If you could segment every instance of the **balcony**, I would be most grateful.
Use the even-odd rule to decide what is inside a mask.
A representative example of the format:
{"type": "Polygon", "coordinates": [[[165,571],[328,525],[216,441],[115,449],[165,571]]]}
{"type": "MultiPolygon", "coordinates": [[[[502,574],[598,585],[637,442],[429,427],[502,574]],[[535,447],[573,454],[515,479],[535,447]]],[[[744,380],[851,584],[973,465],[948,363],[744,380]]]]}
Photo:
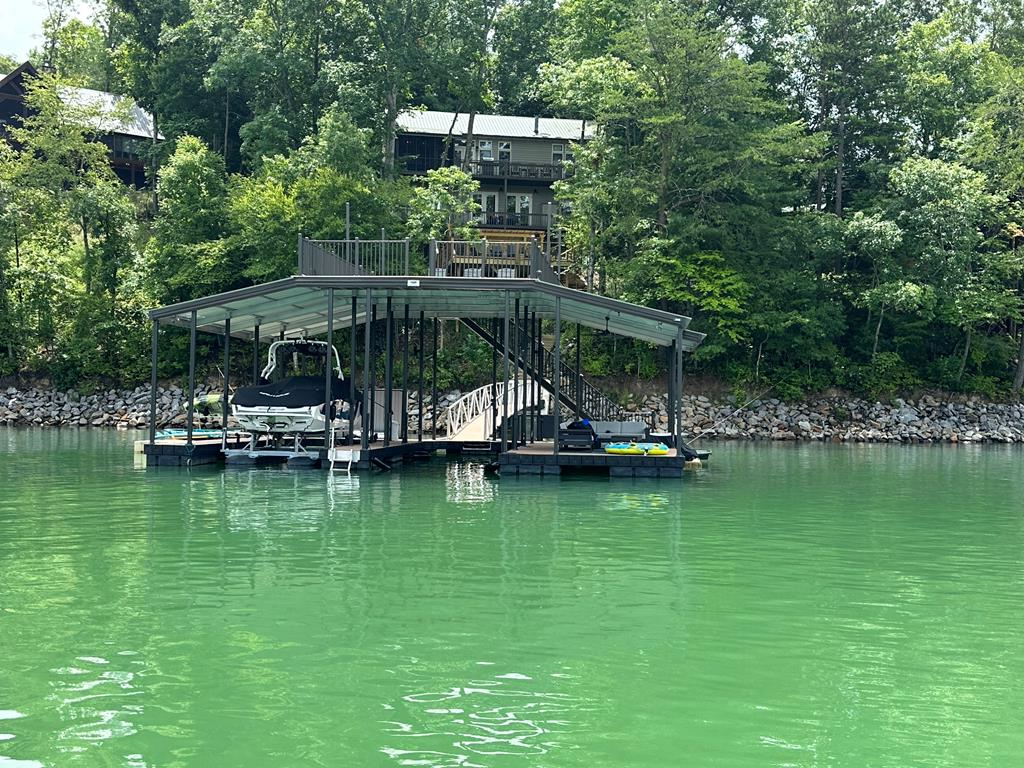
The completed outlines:
{"type": "Polygon", "coordinates": [[[522,229],[543,230],[547,229],[549,217],[545,214],[535,213],[513,213],[496,211],[480,212],[474,217],[482,229],[522,229]]]}
{"type": "MultiPolygon", "coordinates": [[[[468,163],[468,171],[474,178],[492,180],[502,180],[536,182],[547,184],[571,176],[567,166],[561,163],[533,163],[497,160],[481,160],[468,163]]],[[[458,165],[440,157],[420,156],[404,157],[403,168],[405,173],[419,174],[448,165],[458,165]]]]}
{"type": "Polygon", "coordinates": [[[549,183],[566,178],[568,174],[565,166],[560,163],[531,163],[508,161],[494,161],[485,160],[469,162],[468,168],[471,175],[477,178],[490,179],[537,181],[549,183]]]}

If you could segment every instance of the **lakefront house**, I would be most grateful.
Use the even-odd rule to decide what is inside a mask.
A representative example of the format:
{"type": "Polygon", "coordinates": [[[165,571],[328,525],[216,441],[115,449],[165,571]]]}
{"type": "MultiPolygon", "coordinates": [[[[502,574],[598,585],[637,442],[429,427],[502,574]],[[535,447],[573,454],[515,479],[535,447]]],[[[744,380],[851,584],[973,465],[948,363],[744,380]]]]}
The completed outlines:
{"type": "Polygon", "coordinates": [[[396,162],[403,173],[419,175],[446,165],[464,166],[481,185],[476,197],[480,206],[479,229],[481,238],[508,241],[536,238],[544,244],[557,238],[558,205],[554,199],[553,183],[568,176],[573,155],[572,144],[587,141],[593,134],[593,127],[583,120],[524,116],[477,114],[474,120],[472,139],[468,137],[469,114],[452,112],[411,110],[400,114],[395,150],[396,162]]]}
{"type": "MultiPolygon", "coordinates": [[[[146,184],[145,148],[155,141],[163,141],[163,136],[156,132],[152,115],[140,107],[129,97],[98,90],[66,86],[61,92],[62,98],[102,115],[95,127],[98,140],[108,147],[111,168],[123,183],[140,188],[146,184]]],[[[0,74],[0,138],[6,138],[8,128],[31,113],[26,99],[27,81],[39,74],[31,62],[26,61],[8,74],[0,74]]]]}

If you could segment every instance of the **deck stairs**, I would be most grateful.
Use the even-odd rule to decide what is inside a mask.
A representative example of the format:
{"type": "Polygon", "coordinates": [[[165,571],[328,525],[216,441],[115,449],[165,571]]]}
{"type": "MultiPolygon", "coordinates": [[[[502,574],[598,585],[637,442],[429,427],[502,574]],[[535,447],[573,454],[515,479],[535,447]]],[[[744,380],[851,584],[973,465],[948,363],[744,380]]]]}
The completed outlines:
{"type": "MultiPolygon", "coordinates": [[[[559,398],[563,408],[574,413],[578,410],[581,416],[597,421],[616,421],[624,418],[624,412],[620,405],[588,381],[563,358],[560,365],[559,388],[559,398]]],[[[534,359],[510,358],[510,363],[516,365],[530,378],[537,376],[544,390],[554,396],[554,357],[549,349],[543,344],[539,371],[534,359]]],[[[486,328],[474,320],[464,319],[462,323],[501,354],[503,347],[501,341],[486,328]]],[[[529,342],[533,342],[528,330],[520,328],[520,335],[525,334],[529,342]]],[[[512,324],[510,333],[517,327],[512,324]]]]}

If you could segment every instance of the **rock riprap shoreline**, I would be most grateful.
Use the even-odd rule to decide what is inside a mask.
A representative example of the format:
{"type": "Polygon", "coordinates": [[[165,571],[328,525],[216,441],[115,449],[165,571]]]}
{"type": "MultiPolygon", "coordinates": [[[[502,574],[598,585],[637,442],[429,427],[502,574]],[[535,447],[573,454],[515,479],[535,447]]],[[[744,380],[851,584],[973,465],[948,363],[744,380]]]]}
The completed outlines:
{"type": "MultiPolygon", "coordinates": [[[[687,395],[682,402],[684,430],[690,438],[703,434],[703,439],[851,442],[962,443],[1024,443],[1024,405],[1017,403],[992,403],[977,399],[945,400],[927,395],[915,400],[896,399],[885,403],[854,398],[832,397],[791,404],[773,398],[753,402],[736,414],[736,404],[729,399],[715,400],[702,395],[687,395]]],[[[13,386],[0,390],[0,423],[10,426],[147,428],[149,419],[149,386],[121,390],[111,389],[84,394],[32,387],[19,389],[13,386]]],[[[158,388],[157,425],[161,428],[185,426],[186,392],[176,386],[158,388]]],[[[665,396],[649,396],[629,406],[640,413],[652,413],[662,429],[668,425],[665,396]]],[[[439,433],[443,433],[445,410],[460,397],[457,391],[438,396],[439,433]]],[[[196,426],[219,427],[219,414],[197,414],[196,426]]],[[[429,398],[424,400],[424,427],[431,430],[429,398]]],[[[410,405],[410,420],[415,428],[420,407],[414,400],[410,405]]],[[[196,395],[216,394],[217,390],[199,386],[196,395]]]]}

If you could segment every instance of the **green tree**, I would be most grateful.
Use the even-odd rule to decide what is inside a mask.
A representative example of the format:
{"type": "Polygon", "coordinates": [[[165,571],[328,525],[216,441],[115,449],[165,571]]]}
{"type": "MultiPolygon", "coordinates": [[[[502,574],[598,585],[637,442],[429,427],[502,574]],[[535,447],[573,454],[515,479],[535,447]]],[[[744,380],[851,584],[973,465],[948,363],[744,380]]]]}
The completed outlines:
{"type": "Polygon", "coordinates": [[[185,136],[178,140],[174,151],[160,171],[157,185],[162,204],[154,225],[154,236],[146,249],[150,289],[162,302],[173,302],[237,286],[242,269],[233,259],[224,237],[228,214],[227,183],[223,159],[196,137],[185,136]]]}
{"type": "Polygon", "coordinates": [[[421,243],[434,239],[454,240],[459,239],[473,239],[476,231],[476,222],[472,215],[479,212],[480,206],[473,198],[479,187],[479,182],[463,171],[453,167],[445,167],[426,172],[425,185],[413,189],[407,225],[407,230],[411,238],[421,243]]]}

